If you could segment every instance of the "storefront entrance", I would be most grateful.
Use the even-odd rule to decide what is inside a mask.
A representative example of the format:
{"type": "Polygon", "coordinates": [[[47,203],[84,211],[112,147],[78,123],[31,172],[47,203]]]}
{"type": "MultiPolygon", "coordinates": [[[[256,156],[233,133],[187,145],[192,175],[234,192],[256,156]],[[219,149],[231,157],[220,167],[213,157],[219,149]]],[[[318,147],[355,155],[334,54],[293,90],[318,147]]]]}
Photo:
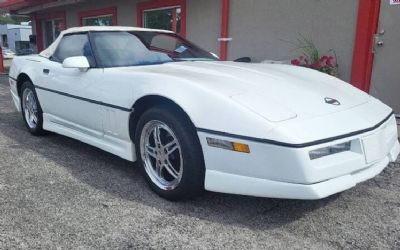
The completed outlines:
{"type": "Polygon", "coordinates": [[[65,29],[66,25],[66,20],[64,12],[53,12],[55,13],[50,13],[36,14],[35,18],[36,20],[36,26],[37,44],[38,52],[43,50],[52,44],[55,39],[60,35],[61,31],[65,29]]]}
{"type": "Polygon", "coordinates": [[[50,20],[43,20],[42,23],[44,47],[45,48],[49,47],[54,40],[58,37],[65,26],[64,21],[61,19],[52,19],[50,20]]]}
{"type": "Polygon", "coordinates": [[[399,63],[400,53],[398,48],[400,39],[399,25],[400,23],[400,4],[394,4],[397,2],[386,0],[381,2],[380,14],[378,30],[374,40],[374,58],[370,93],[394,109],[395,113],[400,115],[400,80],[399,63]]]}

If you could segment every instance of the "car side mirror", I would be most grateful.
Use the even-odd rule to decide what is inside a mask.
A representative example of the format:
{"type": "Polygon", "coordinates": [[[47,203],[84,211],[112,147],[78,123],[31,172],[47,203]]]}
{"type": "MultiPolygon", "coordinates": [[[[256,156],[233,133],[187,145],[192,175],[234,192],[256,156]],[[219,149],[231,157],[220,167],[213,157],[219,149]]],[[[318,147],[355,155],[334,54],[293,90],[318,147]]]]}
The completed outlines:
{"type": "Polygon", "coordinates": [[[236,62],[251,63],[252,61],[250,57],[243,57],[239,58],[233,61],[236,62]]]}
{"type": "Polygon", "coordinates": [[[220,58],[217,54],[213,52],[208,52],[211,54],[217,59],[221,59],[220,58]]]}
{"type": "Polygon", "coordinates": [[[90,65],[88,59],[84,56],[77,56],[75,57],[69,57],[64,60],[62,66],[65,68],[74,68],[78,69],[83,72],[86,72],[90,67],[90,65]]]}

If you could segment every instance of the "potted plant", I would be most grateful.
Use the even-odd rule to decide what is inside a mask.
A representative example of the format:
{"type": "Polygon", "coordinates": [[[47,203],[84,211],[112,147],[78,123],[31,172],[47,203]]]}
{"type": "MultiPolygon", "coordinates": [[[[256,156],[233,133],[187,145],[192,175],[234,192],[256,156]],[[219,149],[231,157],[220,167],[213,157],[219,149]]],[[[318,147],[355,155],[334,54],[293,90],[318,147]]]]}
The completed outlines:
{"type": "Polygon", "coordinates": [[[326,73],[330,75],[338,77],[338,67],[336,54],[333,49],[329,50],[327,54],[321,54],[314,44],[311,40],[302,36],[297,39],[297,50],[301,50],[302,55],[298,57],[291,60],[291,64],[293,65],[305,67],[317,70],[321,72],[326,73]]]}

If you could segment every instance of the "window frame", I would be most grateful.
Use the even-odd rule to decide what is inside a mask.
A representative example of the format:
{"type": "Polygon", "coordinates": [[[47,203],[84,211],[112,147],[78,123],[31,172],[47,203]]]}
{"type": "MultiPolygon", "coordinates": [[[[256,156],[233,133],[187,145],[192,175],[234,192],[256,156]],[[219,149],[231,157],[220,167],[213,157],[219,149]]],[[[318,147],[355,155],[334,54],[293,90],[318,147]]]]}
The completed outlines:
{"type": "Polygon", "coordinates": [[[93,57],[93,61],[91,64],[91,60],[88,59],[90,66],[90,68],[98,68],[98,64],[96,58],[95,51],[93,48],[93,44],[92,44],[90,32],[75,32],[77,33],[72,33],[64,35],[60,41],[60,42],[55,50],[53,54],[49,59],[51,61],[61,64],[63,64],[63,62],[55,59],[54,56],[59,50],[61,43],[62,39],[63,39],[66,37],[76,35],[86,35],[88,39],[91,51],[91,53],[93,57]]]}
{"type": "Polygon", "coordinates": [[[137,23],[138,27],[143,27],[143,22],[144,12],[147,11],[180,7],[181,9],[181,29],[180,33],[178,33],[182,38],[186,37],[186,0],[151,0],[153,1],[149,1],[138,3],[137,6],[137,23]]]}
{"type": "MultiPolygon", "coordinates": [[[[116,68],[129,67],[127,66],[106,66],[101,63],[100,60],[95,59],[101,57],[97,57],[98,51],[92,37],[94,33],[106,33],[121,32],[125,32],[123,31],[117,31],[110,30],[108,31],[89,31],[88,33],[91,46],[93,54],[94,60],[96,63],[96,68],[100,68],[104,69],[111,68],[116,68]]],[[[193,43],[189,41],[184,37],[183,37],[178,34],[168,34],[167,32],[167,35],[171,35],[179,38],[183,41],[193,45],[206,53],[211,53],[206,50],[205,50],[193,43]]],[[[146,44],[141,38],[137,36],[137,38],[144,44],[147,49],[149,49],[146,45],[146,44]]],[[[140,67],[145,65],[136,65],[132,67],[140,67]]],[[[125,31],[129,33],[131,31],[125,31]]],[[[134,35],[136,36],[137,35],[133,34],[134,35]]]]}
{"type": "Polygon", "coordinates": [[[117,13],[117,9],[116,5],[111,7],[104,8],[100,9],[96,9],[83,11],[78,12],[78,16],[79,26],[83,27],[83,22],[85,18],[93,18],[107,16],[111,16],[112,18],[112,26],[114,26],[118,25],[118,21],[117,17],[118,11],[117,13]]]}
{"type": "Polygon", "coordinates": [[[2,34],[1,37],[1,41],[2,39],[1,43],[3,48],[7,48],[9,47],[8,42],[8,35],[6,34],[2,34]]]}

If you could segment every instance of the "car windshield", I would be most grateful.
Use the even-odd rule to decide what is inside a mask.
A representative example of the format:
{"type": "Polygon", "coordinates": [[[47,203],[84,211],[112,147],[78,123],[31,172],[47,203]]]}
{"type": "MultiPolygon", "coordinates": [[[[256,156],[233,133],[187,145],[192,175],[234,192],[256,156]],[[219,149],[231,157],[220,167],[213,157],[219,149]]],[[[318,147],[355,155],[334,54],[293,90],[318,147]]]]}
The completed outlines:
{"type": "Polygon", "coordinates": [[[149,65],[160,64],[177,61],[203,61],[218,60],[217,57],[182,38],[172,33],[139,31],[133,32],[92,32],[92,40],[96,54],[96,58],[99,64],[104,67],[117,67],[126,66],[149,65]]]}

